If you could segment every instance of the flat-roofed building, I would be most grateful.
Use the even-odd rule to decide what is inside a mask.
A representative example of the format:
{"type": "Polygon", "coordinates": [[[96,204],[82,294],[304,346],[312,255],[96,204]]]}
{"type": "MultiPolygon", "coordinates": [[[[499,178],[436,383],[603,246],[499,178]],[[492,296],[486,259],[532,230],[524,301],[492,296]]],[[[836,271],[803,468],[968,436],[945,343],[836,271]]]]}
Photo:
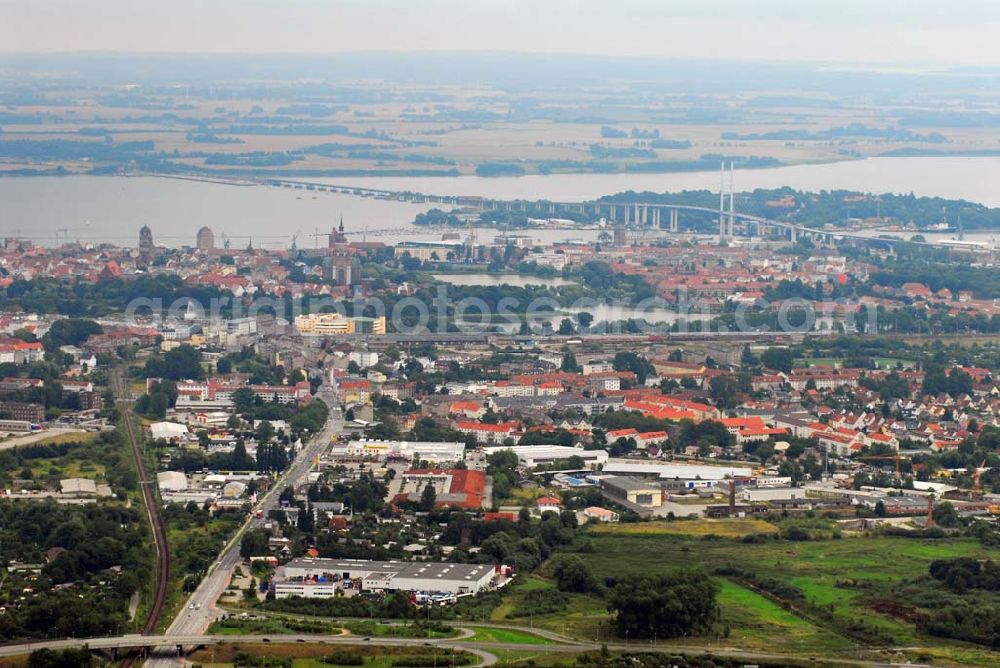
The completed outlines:
{"type": "Polygon", "coordinates": [[[182,492],[188,490],[188,480],[186,474],[181,471],[162,471],[157,474],[157,483],[161,492],[182,492]]]}
{"type": "Polygon", "coordinates": [[[415,458],[432,463],[452,463],[463,460],[465,455],[465,444],[461,442],[430,442],[369,439],[362,439],[331,447],[330,453],[335,457],[339,456],[372,458],[380,460],[396,459],[409,461],[415,458]]]}
{"type": "Polygon", "coordinates": [[[740,490],[741,500],[748,503],[761,502],[796,500],[803,500],[806,496],[805,488],[799,487],[744,487],[740,490]]]}
{"type": "Polygon", "coordinates": [[[0,432],[30,432],[32,429],[32,423],[28,421],[5,419],[0,419],[0,432]]]}
{"type": "Polygon", "coordinates": [[[6,401],[0,403],[0,414],[9,419],[37,423],[44,421],[45,417],[45,406],[37,403],[6,401]]]}
{"type": "Polygon", "coordinates": [[[675,463],[671,464],[619,459],[612,459],[602,468],[605,473],[624,475],[635,477],[654,477],[664,479],[695,480],[715,481],[735,477],[753,477],[753,469],[748,467],[701,465],[675,463]]]}
{"type": "Polygon", "coordinates": [[[580,457],[584,463],[584,467],[593,470],[604,464],[608,461],[608,451],[600,449],[586,450],[570,446],[546,445],[506,446],[484,447],[484,452],[488,455],[505,450],[512,450],[518,458],[520,465],[530,469],[575,457],[580,457]]]}
{"type": "Polygon", "coordinates": [[[350,318],[335,312],[303,315],[295,317],[295,327],[301,335],[324,336],[348,335],[357,333],[386,334],[386,320],[384,316],[373,318],[350,318]]]}
{"type": "Polygon", "coordinates": [[[336,583],[344,581],[361,582],[362,590],[445,592],[457,595],[474,594],[495,587],[502,576],[492,564],[465,564],[446,562],[423,562],[320,559],[296,558],[287,563],[275,584],[275,594],[278,599],[292,596],[315,597],[332,596],[336,589],[336,583]]]}
{"type": "Polygon", "coordinates": [[[584,509],[583,513],[586,518],[596,520],[602,522],[619,522],[619,514],[613,511],[597,506],[592,506],[584,509]]]}
{"type": "Polygon", "coordinates": [[[462,254],[463,245],[461,241],[403,241],[393,246],[393,255],[398,258],[408,256],[423,261],[443,261],[448,260],[450,256],[454,257],[462,254]]]}
{"type": "Polygon", "coordinates": [[[658,484],[642,479],[618,476],[607,476],[600,479],[601,490],[610,498],[646,508],[659,508],[663,503],[663,492],[658,484]]]}
{"type": "Polygon", "coordinates": [[[167,421],[152,423],[150,426],[150,435],[153,440],[179,441],[187,438],[188,434],[188,428],[184,425],[167,421]]]}

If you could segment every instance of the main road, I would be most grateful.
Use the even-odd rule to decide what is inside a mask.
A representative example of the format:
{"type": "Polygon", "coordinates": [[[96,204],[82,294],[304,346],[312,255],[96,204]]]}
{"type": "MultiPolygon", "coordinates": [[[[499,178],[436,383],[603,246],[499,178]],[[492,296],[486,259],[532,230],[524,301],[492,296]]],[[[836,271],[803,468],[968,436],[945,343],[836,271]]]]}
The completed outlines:
{"type": "MultiPolygon", "coordinates": [[[[511,642],[479,642],[462,639],[439,639],[417,640],[409,638],[385,637],[363,638],[351,635],[304,635],[300,634],[250,635],[221,635],[211,636],[178,634],[173,636],[152,636],[130,635],[115,637],[40,641],[16,645],[0,646],[0,657],[22,656],[43,648],[56,650],[86,646],[92,650],[108,650],[163,647],[162,652],[176,652],[178,647],[197,647],[219,644],[235,645],[290,644],[309,644],[371,646],[422,646],[473,652],[482,658],[480,666],[493,664],[507,652],[558,653],[576,653],[599,650],[602,646],[592,642],[575,641],[565,638],[544,644],[527,644],[511,642]]],[[[685,645],[664,643],[650,644],[647,640],[629,643],[614,642],[603,645],[613,652],[642,652],[655,651],[674,654],[680,653],[697,656],[707,655],[745,661],[764,661],[774,664],[785,662],[800,664],[813,657],[777,652],[763,652],[727,646],[685,645]]],[[[874,666],[879,668],[912,667],[916,664],[878,659],[842,658],[838,656],[821,657],[836,665],[851,666],[874,666]]],[[[183,658],[152,659],[147,664],[163,662],[168,666],[176,666],[183,658]]],[[[883,652],[898,654],[902,650],[917,651],[923,648],[882,648],[883,652]]]]}
{"type": "MultiPolygon", "coordinates": [[[[248,519],[225,545],[217,561],[212,564],[196,590],[192,594],[164,634],[164,640],[179,639],[172,645],[189,643],[180,641],[204,634],[210,623],[223,614],[216,606],[216,602],[230,583],[236,567],[241,562],[240,549],[241,539],[246,531],[260,526],[278,505],[280,493],[288,485],[295,487],[306,480],[315,460],[321,455],[331,441],[343,429],[343,420],[335,387],[324,383],[317,391],[316,397],[323,400],[330,409],[329,416],[324,428],[299,450],[290,466],[267,492],[259,498],[248,519]]],[[[144,664],[152,668],[175,668],[178,660],[174,658],[161,658],[153,657],[144,664]]]]}

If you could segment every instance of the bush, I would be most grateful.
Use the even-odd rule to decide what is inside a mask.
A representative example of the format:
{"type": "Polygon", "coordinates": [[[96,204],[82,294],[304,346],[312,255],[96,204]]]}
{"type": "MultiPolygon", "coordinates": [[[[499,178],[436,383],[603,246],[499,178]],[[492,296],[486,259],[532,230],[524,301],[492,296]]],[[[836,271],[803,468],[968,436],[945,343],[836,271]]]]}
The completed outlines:
{"type": "Polygon", "coordinates": [[[322,658],[322,662],[327,664],[343,666],[359,666],[364,665],[364,657],[359,654],[352,652],[339,650],[322,658]]]}
{"type": "Polygon", "coordinates": [[[562,555],[556,559],[553,573],[560,591],[569,592],[585,593],[599,590],[599,585],[588,566],[578,555],[562,555]]]}
{"type": "Polygon", "coordinates": [[[292,668],[293,664],[292,658],[288,657],[260,657],[252,655],[248,652],[242,651],[236,654],[233,659],[233,665],[237,668],[292,668]]]}
{"type": "Polygon", "coordinates": [[[811,534],[807,529],[793,525],[784,528],[781,532],[782,538],[792,541],[807,541],[811,539],[811,534]]]}
{"type": "Polygon", "coordinates": [[[567,595],[560,591],[548,589],[536,589],[526,593],[520,604],[510,613],[510,617],[524,617],[556,613],[564,610],[569,599],[567,595]]]}
{"type": "Polygon", "coordinates": [[[740,541],[746,544],[758,544],[767,542],[773,538],[770,534],[760,533],[756,533],[752,534],[749,534],[743,537],[740,541]]]}
{"type": "Polygon", "coordinates": [[[96,659],[87,648],[67,649],[61,650],[43,649],[33,651],[29,656],[27,664],[29,668],[86,668],[96,665],[96,659]]]}

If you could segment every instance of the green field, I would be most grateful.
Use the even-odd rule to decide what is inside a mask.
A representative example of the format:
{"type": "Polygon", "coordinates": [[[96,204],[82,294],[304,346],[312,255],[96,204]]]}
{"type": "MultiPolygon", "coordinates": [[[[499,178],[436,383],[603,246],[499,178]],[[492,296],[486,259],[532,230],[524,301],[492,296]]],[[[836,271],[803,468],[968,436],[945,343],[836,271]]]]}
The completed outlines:
{"type": "Polygon", "coordinates": [[[777,533],[778,529],[774,524],[758,519],[730,519],[708,520],[693,519],[693,520],[658,521],[635,523],[601,524],[590,528],[591,533],[636,536],[671,535],[703,537],[709,535],[728,538],[741,538],[748,535],[777,533]]]}
{"type": "MultiPolygon", "coordinates": [[[[56,488],[60,479],[74,477],[79,477],[97,480],[103,483],[107,470],[106,459],[113,448],[97,443],[100,434],[89,432],[74,432],[49,436],[24,445],[20,451],[21,457],[16,456],[14,449],[4,449],[0,451],[6,453],[0,459],[0,483],[18,478],[30,478],[26,473],[31,472],[30,479],[42,488],[56,488]],[[36,453],[26,457],[23,451],[47,445],[57,446],[77,443],[81,447],[71,447],[61,454],[54,452],[50,454],[36,453]]],[[[33,438],[42,434],[36,434],[25,437],[15,437],[6,441],[8,445],[19,438],[33,438]]]]}
{"type": "Polygon", "coordinates": [[[352,620],[343,623],[345,629],[354,635],[361,636],[385,637],[424,638],[443,638],[454,637],[459,634],[457,630],[449,626],[441,628],[426,627],[420,624],[404,623],[387,624],[369,620],[352,620]]]}
{"type": "MultiPolygon", "coordinates": [[[[365,667],[378,668],[391,668],[393,661],[401,661],[406,657],[435,657],[442,667],[450,665],[449,658],[453,652],[442,648],[431,648],[419,646],[399,647],[348,645],[336,645],[271,643],[265,644],[230,645],[224,644],[199,649],[188,658],[195,665],[216,666],[248,665],[243,662],[236,662],[240,654],[252,656],[257,659],[291,658],[294,668],[318,668],[339,665],[332,661],[323,662],[323,658],[336,654],[362,656],[365,667]]],[[[478,659],[472,655],[469,665],[477,663],[478,659]]],[[[455,655],[461,656],[468,653],[457,651],[455,655]]]]}
{"type": "Polygon", "coordinates": [[[288,634],[299,634],[304,633],[322,635],[335,635],[341,633],[341,629],[328,623],[312,621],[271,618],[250,618],[231,617],[216,621],[209,626],[208,633],[216,635],[288,634]]]}
{"type": "Polygon", "coordinates": [[[469,627],[474,631],[474,635],[468,639],[475,642],[502,643],[512,643],[530,645],[542,645],[553,644],[549,639],[530,633],[516,629],[512,629],[496,627],[469,627]]]}
{"type": "MultiPolygon", "coordinates": [[[[740,537],[776,532],[777,525],[754,519],[713,522],[705,520],[594,526],[587,529],[591,549],[581,555],[598,582],[608,582],[633,574],[653,574],[681,567],[698,567],[712,573],[721,568],[739,569],[726,576],[716,574],[720,617],[710,637],[658,640],[662,646],[719,645],[761,652],[777,652],[837,659],[901,659],[945,665],[1000,665],[1000,655],[972,645],[919,634],[912,620],[885,603],[898,603],[893,590],[894,585],[926,576],[931,561],[962,556],[987,559],[992,552],[973,539],[957,538],[935,540],[882,536],[871,536],[834,539],[828,522],[814,521],[810,533],[826,540],[794,541],[770,539],[745,543],[740,537]],[[780,592],[757,584],[770,580],[793,585],[802,592],[802,599],[781,598],[780,592]],[[906,648],[901,654],[886,647],[906,648]]],[[[495,621],[542,629],[585,640],[603,642],[615,640],[605,601],[600,596],[557,592],[547,563],[537,571],[512,585],[489,617],[495,621]],[[549,594],[562,599],[559,609],[527,615],[533,602],[549,594]]],[[[476,628],[476,640],[513,642],[495,635],[498,630],[476,628]]]]}
{"type": "MultiPolygon", "coordinates": [[[[695,538],[664,534],[590,531],[595,550],[585,558],[598,579],[641,573],[656,573],[678,567],[697,566],[711,572],[720,567],[734,566],[758,575],[793,584],[804,592],[807,603],[802,612],[787,610],[770,598],[720,576],[720,630],[730,629],[727,643],[749,649],[781,648],[791,652],[836,654],[857,646],[857,639],[845,635],[840,628],[858,620],[888,635],[893,646],[928,646],[942,652],[956,662],[969,650],[951,651],[960,644],[920,636],[909,622],[876,612],[871,604],[882,597],[891,598],[891,584],[925,575],[931,560],[960,556],[987,558],[990,552],[972,539],[925,540],[893,537],[871,537],[803,542],[773,541],[751,543],[711,538],[695,538]],[[832,613],[838,624],[833,625],[808,611],[819,606],[832,613]]],[[[974,665],[983,658],[981,650],[975,650],[976,658],[967,661],[974,665]]]]}
{"type": "Polygon", "coordinates": [[[829,653],[839,653],[852,647],[852,642],[832,634],[822,628],[784,609],[774,602],[755,592],[727,580],[720,580],[721,589],[718,599],[722,612],[720,623],[724,634],[727,627],[730,634],[727,641],[745,648],[764,651],[773,650],[775,637],[782,637],[782,651],[792,652],[801,651],[805,653],[820,650],[829,653]]]}
{"type": "Polygon", "coordinates": [[[506,591],[502,604],[491,613],[490,620],[527,626],[531,626],[568,636],[584,639],[608,638],[608,617],[604,602],[596,597],[577,594],[568,594],[566,603],[557,614],[524,616],[517,614],[528,592],[551,591],[554,595],[558,594],[554,583],[537,575],[532,575],[518,581],[506,591]]]}

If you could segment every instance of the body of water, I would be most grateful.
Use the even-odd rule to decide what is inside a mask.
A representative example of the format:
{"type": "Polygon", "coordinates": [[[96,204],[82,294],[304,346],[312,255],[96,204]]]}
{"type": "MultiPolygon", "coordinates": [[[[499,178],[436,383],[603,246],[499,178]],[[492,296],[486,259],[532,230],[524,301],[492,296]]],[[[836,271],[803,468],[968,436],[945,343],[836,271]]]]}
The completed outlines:
{"type": "MultiPolygon", "coordinates": [[[[343,218],[352,239],[361,239],[363,230],[406,228],[428,205],[263,186],[238,186],[172,178],[71,176],[0,178],[0,236],[21,236],[49,245],[65,240],[110,241],[122,245],[137,244],[139,227],[149,225],[158,244],[169,246],[194,245],[197,230],[206,225],[214,230],[219,247],[224,233],[234,246],[288,247],[294,234],[301,249],[326,244],[325,234],[343,218]]],[[[736,190],[789,186],[801,190],[843,189],[877,193],[890,192],[964,199],[1000,207],[1000,193],[995,176],[1000,170],[1000,158],[933,158],[885,158],[736,172],[736,190]]],[[[655,174],[579,174],[490,178],[472,177],[360,178],[326,179],[331,183],[445,194],[569,201],[586,200],[627,190],[673,191],[718,188],[718,172],[655,174]]],[[[527,232],[539,243],[596,240],[597,230],[533,230],[527,232]]],[[[440,239],[439,231],[372,236],[367,240],[391,243],[406,239],[440,239]]],[[[478,238],[491,241],[496,230],[481,229],[478,238]]]]}
{"type": "Polygon", "coordinates": [[[459,273],[451,274],[443,273],[437,273],[432,276],[437,280],[454,285],[467,286],[479,286],[508,285],[518,287],[526,287],[530,285],[549,287],[554,287],[574,285],[574,281],[567,280],[560,277],[544,278],[532,275],[518,274],[501,274],[459,273]]]}
{"type": "MultiPolygon", "coordinates": [[[[996,176],[1000,171],[1000,156],[994,157],[945,157],[881,158],[736,171],[735,188],[738,192],[762,188],[777,188],[786,186],[805,191],[836,190],[840,189],[876,193],[896,193],[962,199],[1000,207],[1000,192],[996,176]]],[[[720,176],[718,171],[648,174],[564,174],[493,178],[469,176],[452,177],[315,179],[331,183],[392,190],[407,190],[438,195],[479,195],[501,199],[543,199],[555,201],[579,201],[630,190],[660,192],[705,189],[718,192],[720,176]]]]}
{"type": "MultiPolygon", "coordinates": [[[[654,328],[658,326],[671,325],[680,322],[688,324],[691,331],[701,331],[702,323],[709,323],[717,316],[709,313],[686,312],[682,314],[666,308],[648,307],[635,307],[616,304],[589,304],[582,307],[566,307],[556,311],[532,311],[530,321],[535,328],[546,321],[555,330],[565,318],[576,324],[578,321],[576,315],[583,312],[589,313],[593,320],[593,326],[599,331],[617,332],[615,324],[629,320],[644,321],[648,327],[654,328]]],[[[500,320],[496,322],[498,330],[508,333],[517,333],[519,326],[500,320]]],[[[465,325],[475,329],[475,321],[465,320],[465,325]]]]}
{"type": "Polygon", "coordinates": [[[915,235],[923,236],[925,240],[929,242],[952,241],[960,241],[985,243],[993,247],[1000,247],[1000,230],[978,231],[965,231],[960,240],[958,231],[942,232],[929,232],[906,230],[866,229],[855,233],[859,235],[874,238],[882,236],[889,236],[909,241],[915,235]]]}
{"type": "Polygon", "coordinates": [[[138,230],[144,225],[151,227],[156,244],[167,246],[195,245],[196,232],[205,225],[215,232],[216,245],[222,247],[222,233],[230,238],[233,246],[246,247],[252,239],[255,246],[288,248],[293,235],[298,234],[298,247],[327,246],[326,234],[343,219],[346,227],[354,231],[408,226],[417,214],[432,208],[424,205],[262,186],[238,186],[175,178],[71,176],[0,178],[0,235],[33,238],[49,246],[57,239],[106,240],[125,246],[138,244],[138,230]]]}

